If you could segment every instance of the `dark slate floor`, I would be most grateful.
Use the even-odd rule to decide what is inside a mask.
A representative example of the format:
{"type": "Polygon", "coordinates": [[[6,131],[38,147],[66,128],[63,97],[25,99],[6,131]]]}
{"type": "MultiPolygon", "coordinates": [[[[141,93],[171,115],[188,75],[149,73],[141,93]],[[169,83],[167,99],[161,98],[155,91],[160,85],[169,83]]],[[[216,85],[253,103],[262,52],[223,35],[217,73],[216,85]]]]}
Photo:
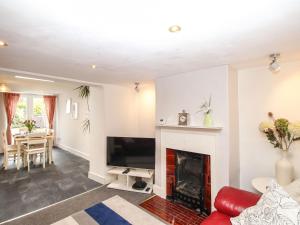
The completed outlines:
{"type": "MultiPolygon", "coordinates": [[[[24,169],[16,170],[11,160],[9,168],[6,172],[3,168],[0,171],[0,222],[25,214],[44,207],[92,189],[102,185],[87,178],[88,173],[89,162],[66,151],[55,148],[53,151],[54,164],[50,165],[47,165],[45,169],[38,165],[33,167],[29,173],[24,169]]],[[[0,155],[0,165],[2,165],[3,155],[0,155]]]]}

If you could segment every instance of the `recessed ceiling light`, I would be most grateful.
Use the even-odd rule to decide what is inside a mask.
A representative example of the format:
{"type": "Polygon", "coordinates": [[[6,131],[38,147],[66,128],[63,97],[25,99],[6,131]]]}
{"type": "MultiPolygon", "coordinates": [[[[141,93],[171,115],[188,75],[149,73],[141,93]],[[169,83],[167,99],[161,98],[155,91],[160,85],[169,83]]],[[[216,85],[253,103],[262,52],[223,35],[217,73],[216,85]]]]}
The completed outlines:
{"type": "Polygon", "coordinates": [[[52,80],[51,80],[36,78],[29,77],[19,76],[15,76],[15,78],[22,79],[33,80],[45,82],[56,82],[52,80]]]}
{"type": "Polygon", "coordinates": [[[173,33],[181,31],[181,27],[178,25],[173,25],[169,27],[169,31],[173,33]]]}
{"type": "Polygon", "coordinates": [[[0,47],[5,47],[9,45],[5,42],[0,40],[0,47]]]}
{"type": "Polygon", "coordinates": [[[92,65],[92,69],[95,69],[96,67],[96,65],[92,65]]]}

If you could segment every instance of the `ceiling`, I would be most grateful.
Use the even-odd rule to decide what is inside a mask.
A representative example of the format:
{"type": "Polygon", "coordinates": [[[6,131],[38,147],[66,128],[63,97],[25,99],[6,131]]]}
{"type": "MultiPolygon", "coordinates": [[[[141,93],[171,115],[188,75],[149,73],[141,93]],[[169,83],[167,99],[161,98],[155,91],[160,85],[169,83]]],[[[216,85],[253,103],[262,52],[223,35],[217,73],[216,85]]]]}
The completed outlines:
{"type": "Polygon", "coordinates": [[[107,82],[111,83],[135,81],[152,80],[158,77],[167,76],[213,66],[229,64],[239,67],[254,65],[263,65],[268,63],[268,54],[275,52],[282,52],[282,60],[300,60],[300,0],[254,0],[250,1],[236,0],[221,1],[217,0],[192,0],[188,1],[180,0],[111,0],[107,1],[99,0],[0,0],[0,40],[6,41],[9,46],[4,48],[0,48],[0,67],[94,82],[107,82]],[[178,33],[169,33],[168,28],[175,23],[181,26],[182,31],[178,33]],[[97,65],[95,69],[90,68],[93,64],[97,65]]]}
{"type": "Polygon", "coordinates": [[[18,79],[11,75],[14,75],[12,74],[6,74],[0,71],[0,84],[4,84],[8,87],[9,91],[11,91],[15,93],[30,94],[47,95],[57,95],[63,93],[67,90],[72,91],[80,85],[80,84],[76,83],[58,80],[53,80],[56,82],[45,82],[34,80],[18,79]]]}

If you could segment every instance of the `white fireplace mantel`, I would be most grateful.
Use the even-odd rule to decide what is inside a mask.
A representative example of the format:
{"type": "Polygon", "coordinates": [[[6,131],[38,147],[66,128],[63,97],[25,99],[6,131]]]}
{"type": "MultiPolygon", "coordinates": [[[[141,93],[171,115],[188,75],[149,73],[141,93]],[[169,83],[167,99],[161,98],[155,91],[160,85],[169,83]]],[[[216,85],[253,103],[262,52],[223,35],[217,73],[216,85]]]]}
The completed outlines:
{"type": "Polygon", "coordinates": [[[160,134],[159,137],[160,147],[158,147],[160,150],[158,166],[156,168],[156,173],[159,173],[156,181],[156,185],[154,185],[154,192],[158,195],[164,198],[166,197],[166,151],[168,148],[180,150],[190,152],[198,153],[210,155],[211,159],[211,176],[212,200],[214,199],[218,191],[224,184],[222,177],[224,172],[227,172],[223,168],[222,163],[220,163],[221,157],[218,156],[218,151],[221,147],[220,139],[222,132],[222,127],[189,127],[185,126],[165,125],[159,125],[157,127],[160,134]]]}
{"type": "Polygon", "coordinates": [[[210,130],[215,131],[219,131],[223,129],[223,127],[219,126],[206,127],[202,126],[185,126],[169,124],[166,124],[162,125],[156,125],[156,127],[161,128],[168,128],[185,129],[190,129],[201,130],[205,130],[209,131],[210,130]]]}

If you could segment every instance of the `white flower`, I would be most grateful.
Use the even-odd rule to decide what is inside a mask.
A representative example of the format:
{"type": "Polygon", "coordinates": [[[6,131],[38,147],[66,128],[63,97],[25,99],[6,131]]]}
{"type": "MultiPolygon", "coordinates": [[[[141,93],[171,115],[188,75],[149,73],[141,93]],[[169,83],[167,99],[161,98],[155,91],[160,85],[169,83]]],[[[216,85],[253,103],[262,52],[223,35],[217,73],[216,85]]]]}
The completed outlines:
{"type": "Polygon", "coordinates": [[[289,130],[292,135],[296,137],[300,137],[300,121],[292,123],[290,123],[288,127],[289,130]]]}
{"type": "Polygon", "coordinates": [[[273,122],[265,121],[263,123],[262,121],[259,125],[259,130],[262,132],[266,132],[266,130],[270,128],[270,129],[274,129],[274,125],[273,122]]]}

